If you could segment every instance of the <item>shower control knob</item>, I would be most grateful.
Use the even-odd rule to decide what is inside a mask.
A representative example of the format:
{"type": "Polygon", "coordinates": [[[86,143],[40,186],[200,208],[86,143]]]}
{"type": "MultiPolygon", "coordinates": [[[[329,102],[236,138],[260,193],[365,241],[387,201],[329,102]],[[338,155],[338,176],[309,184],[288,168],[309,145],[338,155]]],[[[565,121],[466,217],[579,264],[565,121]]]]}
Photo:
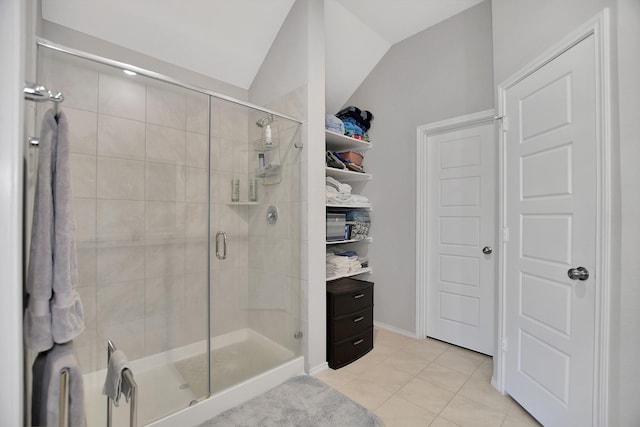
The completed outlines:
{"type": "Polygon", "coordinates": [[[267,210],[266,219],[268,224],[274,224],[277,222],[279,214],[278,212],[278,208],[272,205],[267,210]]]}

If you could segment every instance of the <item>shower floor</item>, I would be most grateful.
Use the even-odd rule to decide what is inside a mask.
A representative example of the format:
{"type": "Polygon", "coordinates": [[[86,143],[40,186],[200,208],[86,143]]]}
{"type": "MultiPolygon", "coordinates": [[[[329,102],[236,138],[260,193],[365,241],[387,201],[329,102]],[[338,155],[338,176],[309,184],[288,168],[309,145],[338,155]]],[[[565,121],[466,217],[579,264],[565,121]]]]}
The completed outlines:
{"type": "MultiPolygon", "coordinates": [[[[155,355],[130,363],[138,388],[138,425],[144,425],[185,408],[193,402],[207,396],[207,364],[206,343],[198,343],[173,351],[169,354],[155,355]]],[[[243,330],[212,339],[212,394],[251,378],[292,359],[296,354],[250,330],[243,330]]],[[[106,397],[102,395],[102,386],[106,373],[106,369],[98,372],[85,375],[84,380],[88,427],[104,426],[106,418],[106,397]]],[[[122,398],[119,407],[113,407],[113,427],[129,426],[129,406],[122,398]]]]}
{"type": "MultiPolygon", "coordinates": [[[[248,340],[214,350],[210,355],[212,370],[212,394],[216,393],[287,361],[293,357],[292,353],[285,355],[279,348],[266,346],[261,342],[248,340]]],[[[196,396],[207,396],[207,369],[207,353],[202,354],[175,362],[175,367],[184,379],[185,383],[196,396]]]]}

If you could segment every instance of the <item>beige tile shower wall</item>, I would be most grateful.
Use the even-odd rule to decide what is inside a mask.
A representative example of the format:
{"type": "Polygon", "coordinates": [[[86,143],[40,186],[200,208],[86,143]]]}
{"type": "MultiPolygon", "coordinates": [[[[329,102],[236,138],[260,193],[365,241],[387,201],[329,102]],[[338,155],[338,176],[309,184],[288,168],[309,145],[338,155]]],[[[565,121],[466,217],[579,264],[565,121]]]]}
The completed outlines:
{"type": "MultiPolygon", "coordinates": [[[[300,183],[301,151],[293,145],[300,142],[300,127],[297,123],[275,117],[279,133],[282,179],[279,184],[259,187],[260,208],[253,211],[250,220],[249,287],[247,305],[251,328],[274,341],[299,354],[300,350],[300,340],[294,338],[294,333],[301,329],[300,320],[300,281],[301,191],[300,183]],[[266,208],[271,205],[277,206],[279,213],[278,223],[271,225],[267,224],[265,220],[266,208]]],[[[268,106],[273,110],[280,111],[293,117],[304,117],[305,90],[301,87],[268,106]]],[[[255,121],[265,114],[257,112],[249,122],[250,139],[258,139],[261,135],[261,129],[254,125],[255,121]]],[[[256,162],[250,159],[250,165],[256,162]]]]}
{"type": "MultiPolygon", "coordinates": [[[[40,76],[46,85],[63,92],[65,96],[63,109],[69,120],[72,151],[72,174],[78,246],[79,288],[86,315],[86,331],[76,339],[76,348],[83,371],[89,372],[106,366],[105,340],[112,339],[132,360],[206,338],[208,150],[208,97],[154,82],[140,77],[128,78],[116,70],[103,69],[85,61],[48,52],[41,62],[40,76]]],[[[227,134],[217,135],[230,141],[235,135],[226,120],[219,120],[219,125],[227,134]]],[[[215,156],[217,164],[225,164],[215,156]]]]}

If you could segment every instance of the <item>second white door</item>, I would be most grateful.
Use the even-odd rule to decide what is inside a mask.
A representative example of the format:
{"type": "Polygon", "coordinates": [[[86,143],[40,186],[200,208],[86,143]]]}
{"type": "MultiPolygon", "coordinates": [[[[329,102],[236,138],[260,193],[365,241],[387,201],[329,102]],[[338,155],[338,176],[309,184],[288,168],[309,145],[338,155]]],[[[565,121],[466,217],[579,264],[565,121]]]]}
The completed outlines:
{"type": "Polygon", "coordinates": [[[428,222],[427,269],[428,273],[427,292],[427,336],[486,354],[493,355],[495,331],[495,259],[496,189],[495,131],[493,121],[482,124],[459,128],[429,135],[427,139],[428,149],[428,222]]]}
{"type": "Polygon", "coordinates": [[[505,390],[546,426],[592,426],[594,385],[595,299],[599,273],[595,270],[597,247],[597,195],[598,109],[595,35],[591,35],[506,90],[504,97],[504,111],[509,117],[509,129],[505,133],[506,183],[506,222],[510,236],[505,251],[505,328],[507,343],[505,357],[505,390]]]}

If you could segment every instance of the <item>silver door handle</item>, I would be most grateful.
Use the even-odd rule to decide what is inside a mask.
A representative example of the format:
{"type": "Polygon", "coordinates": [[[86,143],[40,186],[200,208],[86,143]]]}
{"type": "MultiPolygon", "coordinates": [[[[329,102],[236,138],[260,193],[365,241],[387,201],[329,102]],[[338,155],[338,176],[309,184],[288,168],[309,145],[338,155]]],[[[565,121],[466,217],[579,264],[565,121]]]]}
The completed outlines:
{"type": "Polygon", "coordinates": [[[492,252],[492,248],[488,246],[485,246],[482,250],[483,253],[487,255],[491,254],[492,252]]]}
{"type": "Polygon", "coordinates": [[[579,280],[584,281],[588,279],[589,277],[589,272],[586,268],[579,266],[581,267],[569,269],[567,273],[568,273],[568,277],[572,280],[579,280]]]}
{"type": "Polygon", "coordinates": [[[216,233],[215,244],[216,256],[217,258],[222,260],[226,259],[227,251],[227,246],[226,242],[227,238],[226,233],[222,232],[218,232],[216,233]],[[223,239],[222,246],[222,254],[220,251],[220,237],[224,238],[223,239]]]}

